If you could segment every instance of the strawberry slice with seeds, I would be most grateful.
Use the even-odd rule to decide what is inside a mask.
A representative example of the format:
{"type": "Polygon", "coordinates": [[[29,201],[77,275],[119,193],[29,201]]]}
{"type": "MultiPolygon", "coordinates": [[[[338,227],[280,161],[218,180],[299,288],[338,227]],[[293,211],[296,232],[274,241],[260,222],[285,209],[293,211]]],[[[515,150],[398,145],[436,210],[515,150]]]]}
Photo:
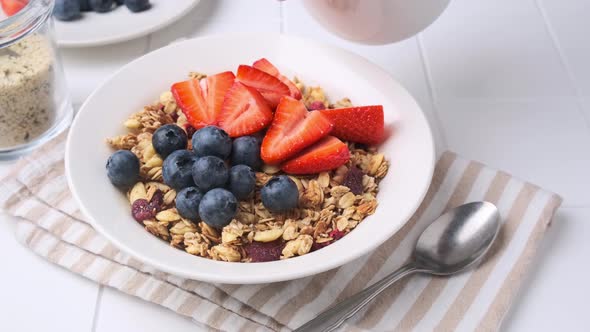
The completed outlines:
{"type": "Polygon", "coordinates": [[[290,96],[296,99],[301,99],[302,95],[300,91],[292,81],[285,76],[281,74],[277,68],[265,58],[261,58],[253,63],[253,67],[261,70],[277,78],[286,85],[288,86],[290,92],[290,96]]]}
{"type": "Polygon", "coordinates": [[[325,116],[333,123],[334,128],[331,134],[341,139],[354,142],[366,144],[377,144],[382,142],[385,136],[384,129],[384,118],[383,107],[380,105],[366,106],[333,109],[317,110],[325,116]]]}
{"type": "Polygon", "coordinates": [[[235,75],[231,71],[227,71],[214,75],[206,77],[206,88],[207,86],[206,95],[207,107],[209,116],[217,120],[221,111],[223,102],[226,94],[232,86],[235,80],[235,75]]]}
{"type": "Polygon", "coordinates": [[[263,97],[256,89],[247,86],[236,80],[228,91],[223,102],[219,119],[219,126],[228,133],[229,137],[237,137],[255,133],[265,128],[272,122],[273,114],[263,97]]]}
{"type": "Polygon", "coordinates": [[[262,94],[272,108],[277,106],[282,96],[289,96],[290,92],[289,88],[285,83],[281,82],[278,78],[259,69],[245,65],[239,65],[237,72],[237,79],[244,84],[257,90],[262,94]]]}
{"type": "Polygon", "coordinates": [[[285,173],[292,174],[316,174],[320,172],[332,170],[337,168],[350,160],[350,153],[347,144],[333,136],[326,136],[316,143],[302,151],[293,158],[284,163],[281,168],[285,173]]]}
{"type": "Polygon", "coordinates": [[[194,79],[176,83],[172,86],[171,90],[178,105],[186,116],[188,121],[195,129],[199,129],[208,125],[216,125],[218,120],[224,98],[227,92],[233,84],[235,77],[232,72],[227,71],[215,75],[209,76],[201,81],[194,79]]]}
{"type": "Polygon", "coordinates": [[[316,142],[329,133],[332,128],[332,124],[324,115],[319,112],[308,112],[303,102],[287,96],[284,96],[281,100],[275,112],[274,119],[262,142],[261,149],[261,158],[268,164],[275,164],[283,161],[316,142]]]}
{"type": "Polygon", "coordinates": [[[16,14],[17,13],[28,4],[28,0],[0,0],[0,5],[2,9],[7,16],[12,16],[16,14]]]}
{"type": "Polygon", "coordinates": [[[209,115],[207,108],[207,105],[203,91],[200,84],[199,80],[195,79],[191,79],[186,81],[178,82],[172,85],[171,90],[177,104],[185,115],[188,121],[195,129],[199,129],[215,122],[215,118],[209,115]]]}

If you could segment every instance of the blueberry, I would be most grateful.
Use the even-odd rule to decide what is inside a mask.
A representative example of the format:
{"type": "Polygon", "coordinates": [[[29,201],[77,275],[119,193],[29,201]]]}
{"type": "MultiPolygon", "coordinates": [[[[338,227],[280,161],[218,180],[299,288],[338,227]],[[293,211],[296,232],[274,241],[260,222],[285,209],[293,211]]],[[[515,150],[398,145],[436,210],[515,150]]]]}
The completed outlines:
{"type": "Polygon", "coordinates": [[[231,139],[225,131],[215,126],[208,126],[199,130],[193,135],[192,140],[193,151],[200,157],[203,156],[216,156],[222,159],[227,159],[229,156],[231,151],[232,143],[231,139]]]}
{"type": "Polygon", "coordinates": [[[124,4],[124,0],[115,0],[115,2],[117,6],[122,5],[124,4]]]}
{"type": "Polygon", "coordinates": [[[70,21],[75,19],[80,16],[80,5],[78,0],[57,0],[54,7],[53,11],[53,15],[54,15],[56,19],[63,21],[70,21]]]}
{"type": "Polygon", "coordinates": [[[121,188],[126,188],[130,187],[136,183],[139,177],[139,170],[140,166],[139,159],[131,152],[127,150],[118,150],[110,156],[106,164],[107,174],[112,184],[121,188]]]}
{"type": "Polygon", "coordinates": [[[177,190],[178,190],[195,185],[192,176],[192,169],[193,165],[198,158],[191,151],[185,150],[177,150],[170,154],[164,161],[162,171],[163,179],[166,184],[177,190]]]}
{"type": "Polygon", "coordinates": [[[90,4],[89,0],[78,0],[81,12],[91,11],[92,9],[90,5],[90,4]]]}
{"type": "Polygon", "coordinates": [[[96,12],[100,13],[109,12],[113,7],[114,1],[112,0],[89,0],[90,5],[92,9],[96,12]]]}
{"type": "Polygon", "coordinates": [[[149,0],[125,0],[123,1],[129,10],[133,12],[140,12],[149,9],[151,6],[149,0]]]}
{"type": "Polygon", "coordinates": [[[157,153],[163,158],[165,158],[174,151],[179,150],[186,149],[187,147],[188,139],[186,133],[181,128],[176,125],[172,124],[168,124],[158,128],[154,133],[152,137],[152,144],[157,153]]]}
{"type": "Polygon", "coordinates": [[[176,196],[175,201],[177,210],[180,215],[185,218],[194,221],[199,221],[199,205],[203,196],[199,189],[195,187],[188,187],[181,190],[176,196]]]}
{"type": "Polygon", "coordinates": [[[199,207],[199,214],[202,220],[211,227],[222,228],[230,223],[237,212],[238,206],[236,197],[230,192],[221,188],[217,188],[209,191],[202,197],[199,207]]]}
{"type": "Polygon", "coordinates": [[[297,187],[293,180],[291,180],[287,175],[280,175],[272,178],[262,187],[261,192],[262,203],[266,208],[272,212],[281,213],[285,212],[298,206],[299,192],[297,187]]]}
{"type": "Polygon", "coordinates": [[[215,188],[225,187],[229,177],[229,171],[224,161],[217,157],[213,156],[206,156],[198,159],[193,166],[192,171],[193,180],[196,185],[203,193],[215,188]]]}
{"type": "Polygon", "coordinates": [[[244,136],[235,139],[232,144],[231,159],[232,164],[235,165],[241,164],[250,166],[253,170],[259,170],[262,165],[262,161],[260,155],[260,146],[261,144],[259,139],[253,136],[244,136]]]}
{"type": "Polygon", "coordinates": [[[231,168],[229,174],[229,190],[235,195],[237,199],[241,200],[246,199],[255,188],[256,179],[255,174],[249,166],[245,165],[236,165],[231,168]]]}

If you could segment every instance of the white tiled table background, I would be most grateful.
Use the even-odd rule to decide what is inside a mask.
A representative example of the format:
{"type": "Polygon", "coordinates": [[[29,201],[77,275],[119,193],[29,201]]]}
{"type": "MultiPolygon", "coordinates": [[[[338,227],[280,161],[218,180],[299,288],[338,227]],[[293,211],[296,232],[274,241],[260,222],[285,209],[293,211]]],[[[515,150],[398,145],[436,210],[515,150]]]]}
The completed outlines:
{"type": "MultiPolygon", "coordinates": [[[[143,38],[121,44],[97,48],[63,50],[66,73],[75,104],[79,105],[97,85],[125,63],[149,51],[163,46],[178,38],[235,31],[273,31],[316,39],[340,46],[366,57],[391,73],[415,96],[427,114],[434,128],[439,152],[446,148],[504,170],[563,195],[564,203],[547,235],[533,269],[504,325],[506,331],[582,331],[590,329],[590,318],[588,314],[590,235],[590,107],[590,0],[454,0],[440,19],[417,37],[395,44],[383,46],[364,46],[344,41],[323,30],[306,12],[298,0],[280,2],[268,0],[203,0],[190,14],[170,27],[143,38]]],[[[196,331],[195,324],[159,307],[99,286],[45,262],[18,244],[13,236],[13,222],[5,216],[0,224],[0,255],[4,262],[0,278],[0,326],[3,331],[196,331]]],[[[0,174],[4,174],[13,163],[0,164],[0,174]]]]}

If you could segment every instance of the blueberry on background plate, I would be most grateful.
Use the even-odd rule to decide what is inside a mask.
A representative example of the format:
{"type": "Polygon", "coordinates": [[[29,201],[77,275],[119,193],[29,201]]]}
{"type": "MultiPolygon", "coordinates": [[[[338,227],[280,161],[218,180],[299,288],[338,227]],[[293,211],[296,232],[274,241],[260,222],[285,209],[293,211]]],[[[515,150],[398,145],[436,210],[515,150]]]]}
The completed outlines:
{"type": "Polygon", "coordinates": [[[96,12],[101,13],[109,12],[113,9],[114,1],[112,0],[89,0],[90,5],[92,9],[96,12]]]}
{"type": "Polygon", "coordinates": [[[81,9],[78,0],[57,0],[54,7],[53,12],[54,17],[59,20],[64,21],[70,21],[80,17],[80,11],[81,9]]]}
{"type": "Polygon", "coordinates": [[[228,158],[230,154],[232,146],[232,140],[226,132],[220,128],[215,126],[207,126],[195,132],[192,138],[192,147],[197,156],[216,156],[224,160],[228,158]]]}
{"type": "Polygon", "coordinates": [[[140,166],[139,159],[131,152],[127,150],[118,150],[110,156],[106,164],[107,174],[112,184],[120,188],[126,188],[130,187],[136,183],[139,177],[139,170],[140,166]]]}
{"type": "Polygon", "coordinates": [[[262,203],[266,208],[272,212],[281,213],[286,212],[291,209],[297,207],[299,198],[299,191],[294,181],[285,175],[280,175],[272,178],[262,187],[261,192],[262,203]]]}
{"type": "Polygon", "coordinates": [[[255,170],[259,170],[262,165],[262,160],[260,156],[260,151],[261,141],[257,137],[251,136],[242,136],[234,139],[232,146],[231,157],[231,161],[233,165],[237,165],[241,164],[249,166],[255,170]]]}
{"type": "MultiPolygon", "coordinates": [[[[80,8],[80,11],[84,12],[88,11],[92,11],[89,0],[78,0],[80,8]]],[[[59,0],[55,2],[59,2],[59,0]]]]}
{"type": "Polygon", "coordinates": [[[165,183],[176,190],[180,190],[184,188],[194,186],[194,183],[192,175],[192,169],[193,165],[198,158],[191,151],[185,150],[177,150],[170,154],[163,162],[162,175],[165,183]]]}
{"type": "Polygon", "coordinates": [[[214,188],[220,188],[226,186],[229,176],[229,171],[224,161],[218,157],[212,156],[206,156],[198,159],[194,164],[192,170],[193,179],[195,184],[202,192],[206,192],[214,188]]]}
{"type": "Polygon", "coordinates": [[[208,225],[219,229],[229,224],[236,214],[237,212],[238,206],[236,197],[230,192],[221,188],[217,188],[209,191],[202,197],[199,207],[199,214],[202,220],[208,225]]]}
{"type": "Polygon", "coordinates": [[[148,0],[123,0],[124,3],[130,11],[134,12],[139,12],[144,11],[150,8],[151,6],[150,1],[148,0]]]}
{"type": "Polygon", "coordinates": [[[183,217],[192,221],[199,221],[199,206],[203,195],[198,188],[194,187],[188,187],[181,190],[177,195],[175,199],[176,207],[179,214],[183,217]]]}
{"type": "Polygon", "coordinates": [[[177,150],[187,149],[188,140],[187,136],[184,130],[178,126],[173,124],[168,124],[163,126],[162,126],[155,131],[152,137],[152,144],[157,153],[163,158],[165,158],[173,152],[177,150]]]}
{"type": "Polygon", "coordinates": [[[235,165],[230,169],[229,176],[229,190],[235,195],[237,199],[241,200],[245,199],[254,191],[255,187],[256,179],[255,174],[249,166],[245,165],[235,165]]]}
{"type": "Polygon", "coordinates": [[[124,0],[115,0],[116,5],[123,5],[124,4],[124,0]]]}

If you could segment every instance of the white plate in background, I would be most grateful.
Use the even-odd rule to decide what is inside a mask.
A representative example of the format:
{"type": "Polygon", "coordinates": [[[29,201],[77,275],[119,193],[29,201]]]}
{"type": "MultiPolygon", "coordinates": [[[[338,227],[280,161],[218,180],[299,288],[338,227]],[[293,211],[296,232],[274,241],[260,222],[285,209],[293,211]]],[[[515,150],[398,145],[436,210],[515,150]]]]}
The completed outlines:
{"type": "Polygon", "coordinates": [[[179,276],[212,282],[241,284],[264,283],[300,278],[335,268],[375,249],[403,226],[419,206],[431,182],[435,159],[433,138],[425,116],[412,96],[395,80],[380,68],[361,57],[341,49],[312,41],[282,35],[257,33],[202,37],[173,44],[145,55],[125,66],[91,94],[78,113],[71,127],[66,148],[66,172],[71,189],[83,212],[96,230],[122,250],[156,268],[179,276]],[[106,161],[113,151],[105,142],[105,138],[126,133],[122,123],[132,113],[153,102],[176,81],[185,80],[189,71],[212,73],[236,69],[239,64],[250,64],[260,57],[266,57],[288,76],[296,75],[306,84],[321,85],[333,100],[348,97],[357,105],[383,104],[386,125],[393,128],[393,134],[379,147],[391,164],[389,174],[381,182],[378,197],[379,204],[374,215],[368,217],[342,239],[324,248],[302,256],[280,261],[260,263],[226,263],[194,256],[175,248],[147,232],[132,218],[128,199],[108,181],[105,168],[106,161]]]}
{"type": "Polygon", "coordinates": [[[169,25],[187,13],[198,4],[200,0],[151,0],[152,8],[143,12],[133,13],[125,5],[119,6],[107,13],[83,12],[80,19],[64,22],[54,18],[57,44],[62,47],[85,47],[105,45],[125,41],[143,36],[169,25]]]}

